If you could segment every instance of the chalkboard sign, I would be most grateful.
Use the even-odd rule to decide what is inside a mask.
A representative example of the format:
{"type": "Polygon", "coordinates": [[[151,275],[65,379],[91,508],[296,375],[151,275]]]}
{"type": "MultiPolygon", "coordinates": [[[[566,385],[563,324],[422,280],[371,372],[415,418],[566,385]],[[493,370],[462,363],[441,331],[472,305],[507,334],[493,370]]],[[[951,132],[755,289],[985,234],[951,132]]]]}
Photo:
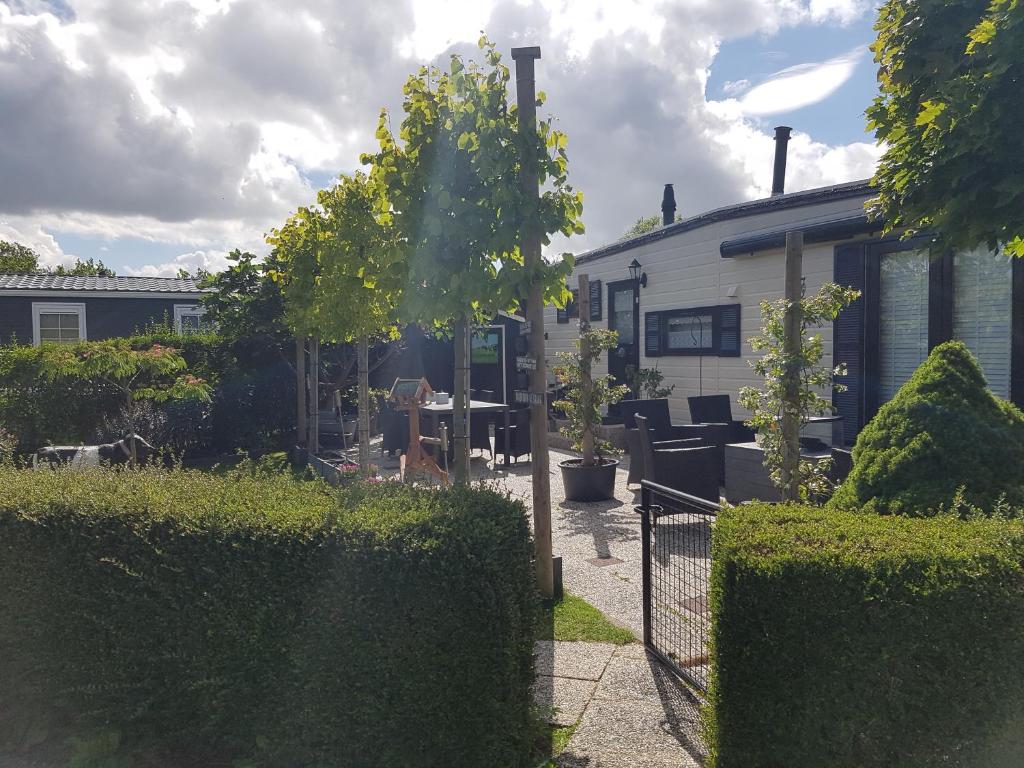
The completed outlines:
{"type": "Polygon", "coordinates": [[[644,331],[645,341],[645,356],[650,357],[661,356],[661,314],[657,312],[649,312],[645,314],[645,327],[644,331]]]}
{"type": "Polygon", "coordinates": [[[590,306],[589,321],[602,320],[602,280],[596,280],[589,283],[589,290],[590,298],[589,302],[590,306]]]}

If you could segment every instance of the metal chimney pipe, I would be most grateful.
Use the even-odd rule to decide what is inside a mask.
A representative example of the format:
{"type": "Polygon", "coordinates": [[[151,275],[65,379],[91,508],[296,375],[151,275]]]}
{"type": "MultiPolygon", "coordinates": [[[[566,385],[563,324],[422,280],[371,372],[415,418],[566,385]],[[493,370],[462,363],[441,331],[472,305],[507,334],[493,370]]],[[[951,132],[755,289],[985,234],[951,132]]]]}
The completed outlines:
{"type": "Polygon", "coordinates": [[[775,149],[773,179],[771,197],[784,194],[788,143],[790,138],[791,128],[786,126],[779,126],[775,128],[775,140],[776,144],[775,149]]]}
{"type": "Polygon", "coordinates": [[[664,185],[663,199],[661,207],[663,216],[662,223],[666,226],[673,223],[675,219],[676,206],[673,185],[670,183],[664,185]]]}

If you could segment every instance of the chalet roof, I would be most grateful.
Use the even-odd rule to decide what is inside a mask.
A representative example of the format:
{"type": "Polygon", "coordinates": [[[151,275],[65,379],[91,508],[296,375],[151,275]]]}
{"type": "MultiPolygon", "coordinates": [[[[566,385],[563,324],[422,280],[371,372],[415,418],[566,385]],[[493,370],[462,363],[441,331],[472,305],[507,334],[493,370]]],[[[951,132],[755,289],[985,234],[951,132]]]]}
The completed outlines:
{"type": "Polygon", "coordinates": [[[119,276],[115,277],[77,276],[38,274],[0,274],[0,291],[70,291],[78,292],[87,291],[147,293],[161,294],[204,293],[194,278],[178,278],[119,276]]]}
{"type": "Polygon", "coordinates": [[[717,222],[770,212],[869,195],[872,191],[867,180],[861,180],[784,194],[735,204],[715,209],[665,226],[661,226],[649,232],[612,243],[579,255],[576,259],[577,264],[584,263],[632,249],[639,246],[717,222]]]}

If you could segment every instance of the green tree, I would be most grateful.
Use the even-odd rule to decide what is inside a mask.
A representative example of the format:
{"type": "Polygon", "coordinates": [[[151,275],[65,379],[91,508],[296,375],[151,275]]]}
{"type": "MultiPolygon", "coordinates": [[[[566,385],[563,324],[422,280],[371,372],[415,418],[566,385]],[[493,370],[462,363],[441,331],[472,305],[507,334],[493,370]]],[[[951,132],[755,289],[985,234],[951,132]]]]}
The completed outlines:
{"type": "Polygon", "coordinates": [[[171,400],[197,399],[209,402],[211,389],[205,381],[189,373],[184,359],[175,348],[154,344],[144,349],[133,349],[127,339],[119,338],[71,345],[45,344],[40,352],[44,374],[52,379],[68,379],[101,383],[111,386],[123,396],[125,411],[129,426],[129,442],[132,465],[137,459],[135,427],[139,401],[164,402],[171,400]]]}
{"type": "Polygon", "coordinates": [[[103,262],[90,258],[86,260],[77,259],[74,265],[70,267],[66,267],[59,265],[52,270],[50,274],[68,276],[89,276],[112,277],[117,276],[114,270],[105,266],[103,262]]]}
{"type": "Polygon", "coordinates": [[[935,233],[942,247],[968,249],[984,243],[994,248],[1001,243],[1013,255],[1024,257],[1024,155],[1020,147],[1020,127],[1024,122],[1024,101],[1021,97],[1024,71],[1024,3],[1018,0],[888,0],[880,9],[875,28],[879,35],[872,47],[879,70],[880,92],[867,112],[869,127],[887,147],[873,180],[879,194],[869,205],[871,212],[883,216],[886,230],[905,229],[909,234],[926,229],[935,233]]]}
{"type": "MultiPolygon", "coordinates": [[[[841,309],[859,297],[859,292],[828,282],[814,296],[802,298],[800,302],[800,346],[795,355],[787,352],[785,341],[786,316],[789,303],[786,299],[761,302],[762,332],[749,340],[752,350],[765,354],[750,363],[755,372],[764,378],[764,388],[744,387],[740,390],[739,403],[753,414],[747,424],[761,433],[765,467],[770,471],[772,482],[780,489],[787,500],[795,501],[828,492],[827,462],[794,461],[796,467],[786,466],[782,424],[784,412],[791,413],[802,428],[810,416],[832,414],[832,401],[821,394],[843,386],[833,382],[833,375],[839,373],[821,365],[824,350],[821,334],[808,335],[808,329],[824,327],[836,319],[841,309]],[[799,383],[797,400],[791,402],[786,395],[786,378],[794,372],[799,383]]],[[[789,451],[794,457],[799,455],[799,447],[789,451]]]]}
{"type": "Polygon", "coordinates": [[[316,206],[299,210],[281,229],[272,232],[268,240],[280,265],[276,274],[282,281],[286,320],[292,329],[305,336],[314,335],[331,342],[357,342],[358,351],[359,449],[360,465],[365,473],[369,467],[369,341],[371,336],[398,339],[398,307],[405,284],[405,252],[397,244],[385,191],[378,181],[361,173],[341,177],[339,183],[319,193],[316,206]]]}
{"type": "Polygon", "coordinates": [[[362,159],[372,164],[372,176],[385,187],[398,238],[407,249],[410,289],[404,292],[403,315],[411,321],[439,329],[454,328],[455,344],[454,430],[456,443],[455,481],[464,483],[469,476],[468,413],[467,409],[469,327],[517,305],[535,278],[544,282],[545,300],[563,305],[569,295],[564,283],[573,265],[569,255],[540,267],[537,275],[527,269],[519,246],[524,224],[536,213],[546,244],[551,233],[581,233],[582,195],[567,184],[567,136],[552,128],[551,119],[540,121],[533,141],[521,141],[517,125],[517,107],[508,103],[510,72],[485,36],[479,42],[484,64],[452,56],[448,70],[424,66],[404,84],[403,118],[397,139],[391,131],[388,114],[382,111],[377,131],[379,151],[362,159]],[[519,160],[528,153],[537,156],[542,194],[538,205],[518,185],[519,160]]]}
{"type": "MultiPolygon", "coordinates": [[[[626,231],[621,239],[626,239],[641,235],[655,230],[662,226],[662,216],[657,216],[642,217],[638,218],[630,228],[626,231]]],[[[681,216],[676,215],[674,222],[681,221],[681,216]]]]}
{"type": "Polygon", "coordinates": [[[0,241],[0,273],[13,274],[32,274],[40,271],[39,256],[33,249],[16,242],[0,241]]]}

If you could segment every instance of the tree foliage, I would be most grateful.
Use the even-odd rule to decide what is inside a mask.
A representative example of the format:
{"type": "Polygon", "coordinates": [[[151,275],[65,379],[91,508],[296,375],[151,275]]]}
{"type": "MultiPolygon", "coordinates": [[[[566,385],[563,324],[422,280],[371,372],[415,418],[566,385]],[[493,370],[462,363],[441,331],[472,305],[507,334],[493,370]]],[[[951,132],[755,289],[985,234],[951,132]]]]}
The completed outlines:
{"type": "Polygon", "coordinates": [[[101,260],[97,261],[91,258],[85,260],[77,259],[73,265],[69,267],[59,265],[51,269],[40,266],[38,253],[31,248],[20,243],[7,241],[0,241],[0,273],[13,274],[49,274],[63,276],[94,276],[111,277],[115,276],[114,270],[105,266],[101,260]]]}
{"type": "MultiPolygon", "coordinates": [[[[859,291],[826,282],[815,296],[801,298],[800,348],[796,356],[787,353],[785,342],[785,322],[789,302],[785,299],[761,302],[762,332],[749,340],[752,350],[765,353],[749,364],[764,381],[764,388],[744,387],[740,390],[739,403],[753,414],[747,423],[761,433],[766,467],[775,486],[784,489],[782,418],[785,411],[791,413],[802,427],[810,416],[832,414],[832,403],[822,394],[843,387],[833,382],[833,376],[839,373],[821,365],[824,349],[821,333],[808,334],[809,329],[822,327],[833,322],[841,310],[859,296],[859,291]],[[786,399],[785,384],[787,372],[796,368],[799,382],[799,400],[791,403],[786,399]]],[[[800,461],[797,469],[799,492],[802,500],[828,492],[827,462],[800,461]]]]}
{"type": "MultiPolygon", "coordinates": [[[[116,389],[124,397],[125,410],[131,438],[135,436],[138,401],[165,402],[171,400],[195,400],[209,401],[211,390],[207,382],[188,372],[186,362],[177,349],[158,344],[142,349],[134,349],[125,337],[100,341],[79,343],[74,345],[44,344],[40,353],[43,358],[43,372],[50,378],[100,382],[116,389]]],[[[130,446],[133,464],[135,460],[135,443],[132,439],[130,446]]]]}
{"type": "Polygon", "coordinates": [[[371,176],[384,186],[398,235],[409,253],[409,289],[404,295],[403,312],[409,320],[442,327],[462,318],[489,320],[497,311],[511,309],[526,293],[533,277],[543,280],[546,299],[563,305],[569,296],[564,283],[573,266],[571,257],[540,265],[538,275],[530,274],[520,250],[520,235],[536,204],[518,185],[520,158],[529,152],[537,156],[542,193],[537,211],[545,244],[552,233],[581,233],[582,196],[567,183],[567,135],[553,128],[551,119],[541,120],[536,138],[523,147],[517,127],[517,106],[509,104],[510,71],[487,38],[480,38],[483,64],[452,55],[448,71],[424,66],[404,84],[403,120],[397,137],[392,133],[387,112],[382,112],[377,131],[378,153],[365,155],[363,161],[372,164],[371,176]]]}
{"type": "Polygon", "coordinates": [[[875,27],[879,36],[872,47],[879,70],[880,93],[868,111],[869,127],[887,147],[874,179],[879,195],[869,204],[872,211],[883,216],[887,230],[904,229],[910,234],[926,229],[935,233],[942,246],[967,250],[984,243],[994,248],[1001,243],[1012,254],[1024,257],[1024,157],[1020,147],[1020,127],[1024,122],[1024,55],[1024,3],[1019,0],[888,0],[881,8],[875,27]]]}
{"type": "MultiPolygon", "coordinates": [[[[662,216],[656,214],[655,216],[643,217],[638,218],[628,230],[624,234],[622,239],[626,239],[641,235],[655,230],[662,226],[662,216]]],[[[681,221],[681,216],[677,215],[673,221],[677,222],[681,221]]]]}
{"type": "Polygon", "coordinates": [[[300,208],[281,229],[273,231],[268,238],[277,262],[272,275],[281,280],[286,320],[289,326],[302,335],[319,335],[324,341],[347,342],[369,335],[398,336],[398,306],[406,282],[404,258],[394,236],[391,215],[383,187],[369,175],[358,173],[341,177],[338,184],[319,192],[316,206],[300,208]]]}
{"type": "Polygon", "coordinates": [[[38,254],[32,249],[17,242],[0,241],[0,273],[11,274],[33,274],[40,270],[38,254]]]}

